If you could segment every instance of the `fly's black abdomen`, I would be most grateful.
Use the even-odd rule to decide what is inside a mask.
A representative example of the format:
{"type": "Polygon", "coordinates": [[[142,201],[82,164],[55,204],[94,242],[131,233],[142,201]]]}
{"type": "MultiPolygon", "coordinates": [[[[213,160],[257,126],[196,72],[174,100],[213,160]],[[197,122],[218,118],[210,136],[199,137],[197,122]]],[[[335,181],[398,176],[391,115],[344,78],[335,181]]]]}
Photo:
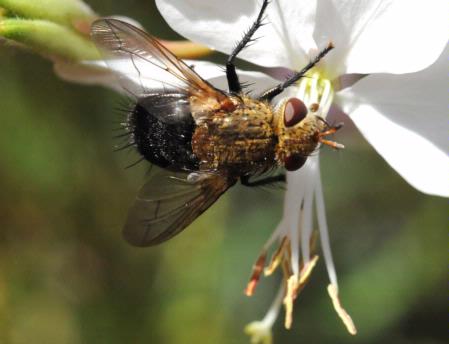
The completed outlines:
{"type": "Polygon", "coordinates": [[[181,93],[157,93],[139,99],[136,105],[129,115],[128,120],[128,129],[132,134],[132,139],[138,151],[146,160],[163,168],[167,168],[175,171],[182,170],[197,170],[199,164],[198,160],[193,153],[191,144],[192,136],[195,126],[190,110],[189,102],[186,96],[181,93]]]}

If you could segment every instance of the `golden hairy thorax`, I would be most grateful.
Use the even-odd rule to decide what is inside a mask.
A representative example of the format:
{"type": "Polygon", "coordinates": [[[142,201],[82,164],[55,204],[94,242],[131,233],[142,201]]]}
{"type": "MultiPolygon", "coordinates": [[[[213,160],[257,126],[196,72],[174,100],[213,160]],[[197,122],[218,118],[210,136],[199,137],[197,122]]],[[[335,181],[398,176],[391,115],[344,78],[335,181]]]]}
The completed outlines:
{"type": "MultiPolygon", "coordinates": [[[[264,172],[275,164],[275,148],[277,140],[273,130],[273,113],[271,107],[265,102],[258,101],[246,96],[231,98],[235,106],[230,111],[219,110],[197,122],[197,126],[193,135],[192,142],[193,153],[199,158],[201,170],[221,170],[225,172],[242,174],[264,172]]],[[[197,117],[193,110],[192,112],[193,118],[197,117]]]]}

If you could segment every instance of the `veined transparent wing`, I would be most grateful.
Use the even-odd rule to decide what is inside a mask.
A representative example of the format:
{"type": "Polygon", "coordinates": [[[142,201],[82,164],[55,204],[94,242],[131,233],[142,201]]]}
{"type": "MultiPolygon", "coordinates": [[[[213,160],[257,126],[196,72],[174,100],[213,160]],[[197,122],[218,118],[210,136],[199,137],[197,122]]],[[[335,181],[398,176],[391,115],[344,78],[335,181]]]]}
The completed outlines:
{"type": "Polygon", "coordinates": [[[218,174],[193,172],[194,173],[175,173],[165,170],[160,170],[153,175],[140,191],[133,205],[129,211],[127,220],[123,230],[123,236],[129,243],[135,246],[150,246],[160,244],[178,234],[214,203],[233,183],[224,176],[218,174]]]}
{"type": "Polygon", "coordinates": [[[117,19],[105,18],[93,22],[91,29],[91,37],[103,56],[109,67],[116,72],[124,89],[138,98],[144,96],[151,90],[177,89],[188,95],[194,95],[200,98],[214,99],[217,103],[228,97],[224,93],[215,88],[202,78],[193,70],[161,44],[157,39],[138,28],[130,24],[117,19]]]}

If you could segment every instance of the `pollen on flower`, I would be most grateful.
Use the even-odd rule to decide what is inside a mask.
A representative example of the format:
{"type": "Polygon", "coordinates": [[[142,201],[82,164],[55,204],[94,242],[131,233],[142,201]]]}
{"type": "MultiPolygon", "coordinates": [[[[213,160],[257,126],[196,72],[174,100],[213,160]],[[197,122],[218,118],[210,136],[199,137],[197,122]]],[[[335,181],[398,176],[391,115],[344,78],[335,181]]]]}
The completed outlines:
{"type": "Polygon", "coordinates": [[[354,335],[358,332],[354,324],[352,319],[342,306],[338,296],[338,288],[337,286],[333,284],[329,284],[327,289],[333,303],[333,305],[337,313],[342,320],[350,334],[354,335]]]}
{"type": "Polygon", "coordinates": [[[285,316],[285,328],[290,329],[292,324],[293,316],[293,305],[294,301],[305,285],[308,281],[312,271],[316,264],[318,260],[318,256],[316,254],[310,261],[305,264],[301,270],[299,278],[295,275],[290,276],[287,282],[287,290],[286,295],[283,302],[284,302],[286,315],[285,316]]]}
{"type": "Polygon", "coordinates": [[[290,247],[289,239],[286,235],[282,240],[278,248],[273,254],[269,264],[265,269],[264,271],[264,275],[267,276],[271,275],[276,269],[283,260],[284,251],[285,253],[290,247]]]}
{"type": "MultiPolygon", "coordinates": [[[[285,328],[290,329],[292,324],[293,316],[293,305],[299,293],[308,281],[311,273],[318,259],[317,254],[307,262],[301,263],[301,268],[299,275],[294,273],[292,267],[292,261],[291,242],[289,236],[283,236],[278,247],[273,253],[268,266],[263,269],[267,255],[264,249],[254,265],[251,277],[246,289],[245,293],[249,296],[253,295],[256,286],[260,278],[262,270],[266,276],[271,275],[280,266],[282,267],[283,281],[282,302],[285,308],[285,328]]],[[[314,246],[315,236],[312,236],[309,241],[312,248],[314,246]]]]}
{"type": "Polygon", "coordinates": [[[286,295],[283,302],[285,307],[285,320],[284,325],[286,329],[290,329],[292,324],[293,318],[293,303],[297,296],[298,290],[298,276],[294,275],[291,275],[287,282],[287,290],[286,295]]]}
{"type": "Polygon", "coordinates": [[[252,296],[263,271],[266,258],[266,252],[262,252],[262,253],[258,258],[256,262],[253,267],[253,270],[251,275],[250,280],[245,290],[245,294],[248,296],[252,296]]]}
{"type": "Polygon", "coordinates": [[[308,262],[307,262],[301,270],[299,284],[301,285],[299,286],[304,286],[306,284],[310,277],[311,273],[317,262],[319,257],[320,256],[316,255],[308,262]]]}

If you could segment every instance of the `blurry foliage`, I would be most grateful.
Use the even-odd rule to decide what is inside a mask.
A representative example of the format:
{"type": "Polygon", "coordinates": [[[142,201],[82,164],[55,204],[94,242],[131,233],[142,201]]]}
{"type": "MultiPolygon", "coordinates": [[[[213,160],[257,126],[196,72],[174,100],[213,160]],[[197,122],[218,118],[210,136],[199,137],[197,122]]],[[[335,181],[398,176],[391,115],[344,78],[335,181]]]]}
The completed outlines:
{"type": "MultiPolygon", "coordinates": [[[[94,343],[98,344],[139,343],[173,344],[188,343],[248,343],[248,338],[241,332],[246,323],[262,317],[276,290],[277,278],[264,279],[252,299],[245,298],[243,292],[254,258],[281,216],[282,192],[262,189],[254,190],[236,186],[185,232],[161,247],[142,249],[130,247],[121,239],[120,230],[128,208],[148,169],[143,163],[125,171],[125,166],[137,159],[135,154],[113,153],[113,130],[121,118],[115,109],[124,99],[111,91],[96,87],[86,87],[65,83],[54,76],[49,62],[4,44],[0,48],[0,167],[0,212],[1,230],[0,253],[0,343],[94,343]]],[[[447,200],[420,194],[405,183],[366,143],[355,130],[347,126],[338,137],[348,148],[340,154],[323,148],[322,171],[334,254],[339,275],[343,302],[357,324],[359,333],[355,338],[348,335],[333,310],[326,292],[327,278],[322,262],[297,302],[293,329],[287,332],[278,321],[274,334],[276,343],[378,343],[384,341],[399,343],[447,343],[447,243],[448,213],[447,200]]],[[[150,1],[113,2],[96,0],[89,3],[100,14],[123,14],[137,19],[152,33],[164,38],[178,38],[165,25],[150,1]]]]}

